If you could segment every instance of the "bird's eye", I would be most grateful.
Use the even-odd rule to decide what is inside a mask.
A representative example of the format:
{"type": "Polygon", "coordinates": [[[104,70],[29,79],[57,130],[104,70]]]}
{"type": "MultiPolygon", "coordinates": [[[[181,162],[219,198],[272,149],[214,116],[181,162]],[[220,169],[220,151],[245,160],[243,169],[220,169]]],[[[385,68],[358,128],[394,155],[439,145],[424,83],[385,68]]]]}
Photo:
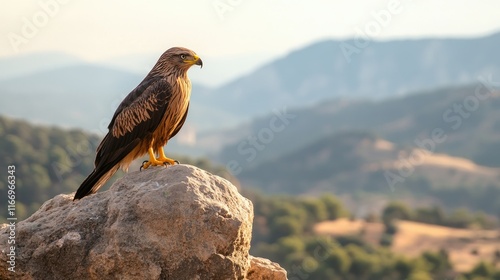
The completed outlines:
{"type": "Polygon", "coordinates": [[[181,54],[180,57],[182,60],[186,59],[186,55],[185,54],[181,54]]]}

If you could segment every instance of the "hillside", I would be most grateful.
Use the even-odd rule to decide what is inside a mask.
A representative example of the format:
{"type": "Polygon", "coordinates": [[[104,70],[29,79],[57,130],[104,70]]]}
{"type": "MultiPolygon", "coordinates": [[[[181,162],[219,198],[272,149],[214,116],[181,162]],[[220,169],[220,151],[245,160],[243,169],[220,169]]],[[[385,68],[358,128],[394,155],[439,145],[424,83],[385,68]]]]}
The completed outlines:
{"type": "MultiPolygon", "coordinates": [[[[251,168],[245,169],[239,176],[243,181],[255,186],[266,186],[266,190],[273,192],[293,192],[302,193],[307,192],[320,193],[325,190],[339,192],[353,192],[357,190],[378,191],[391,191],[384,175],[387,171],[410,180],[416,178],[428,182],[429,186],[453,187],[461,184],[480,186],[496,185],[500,175],[500,169],[481,166],[474,163],[469,160],[438,153],[430,153],[425,150],[418,148],[413,149],[401,147],[366,132],[345,132],[326,137],[315,143],[297,151],[251,168]],[[404,164],[409,161],[412,154],[416,155],[414,163],[410,163],[412,170],[404,164]],[[404,172],[413,173],[406,177],[404,172]]],[[[398,185],[404,185],[404,181],[398,185]]]]}
{"type": "MultiPolygon", "coordinates": [[[[24,219],[40,207],[43,202],[60,193],[68,193],[76,190],[86,174],[90,172],[93,167],[93,152],[96,148],[99,140],[98,136],[86,134],[80,130],[65,130],[53,127],[34,126],[26,122],[0,117],[0,165],[4,166],[15,165],[16,174],[16,206],[19,219],[24,219]]],[[[6,181],[1,181],[0,186],[0,191],[5,194],[7,190],[6,181]]],[[[0,201],[0,205],[5,209],[7,201],[0,201]]],[[[5,219],[6,211],[0,215],[0,220],[5,219]]]]}
{"type": "MultiPolygon", "coordinates": [[[[325,137],[314,143],[296,151],[266,162],[244,169],[238,176],[243,185],[257,188],[274,193],[315,194],[329,192],[349,198],[364,193],[383,196],[378,200],[399,199],[411,199],[418,203],[435,203],[454,208],[461,206],[478,209],[494,213],[500,213],[500,206],[498,198],[500,194],[500,169],[481,166],[466,159],[439,153],[430,153],[420,148],[404,147],[399,146],[366,132],[346,132],[325,137]],[[475,195],[465,199],[467,191],[475,195]]],[[[365,212],[376,206],[361,197],[357,199],[364,204],[365,212]]]]}
{"type": "MultiPolygon", "coordinates": [[[[311,265],[310,279],[332,279],[338,275],[342,279],[364,279],[361,277],[372,277],[376,279],[406,279],[412,275],[427,275],[436,279],[443,279],[444,275],[457,275],[452,266],[434,267],[436,263],[448,263],[448,256],[439,256],[427,253],[414,254],[409,257],[390,252],[385,248],[360,242],[356,239],[324,238],[313,232],[313,226],[317,223],[359,214],[361,208],[373,214],[368,205],[357,203],[355,212],[350,215],[338,198],[328,194],[323,194],[319,197],[303,196],[264,196],[244,188],[244,194],[251,199],[255,206],[252,246],[253,254],[258,254],[280,262],[291,273],[295,273],[294,267],[307,262],[311,265]],[[330,253],[324,256],[324,261],[318,262],[317,255],[317,247],[330,253]]],[[[78,130],[70,130],[34,125],[21,121],[0,117],[0,163],[4,166],[16,164],[16,216],[22,220],[36,210],[47,197],[63,193],[58,198],[67,197],[64,193],[69,193],[74,191],[92,167],[93,153],[99,140],[98,136],[90,135],[78,130]]],[[[390,162],[390,155],[401,150],[397,146],[368,133],[359,132],[332,136],[335,144],[340,144],[345,161],[355,167],[364,167],[369,171],[374,168],[371,163],[364,165],[360,159],[367,157],[372,158],[372,163],[384,163],[379,168],[390,162]],[[349,156],[353,149],[357,154],[349,156]]],[[[496,187],[485,193],[478,188],[469,193],[463,192],[455,188],[440,196],[437,189],[435,195],[444,201],[445,197],[451,199],[455,207],[464,206],[479,209],[478,205],[494,207],[500,205],[492,202],[500,196],[496,187]],[[480,196],[488,197],[491,201],[479,201],[480,196]]],[[[427,164],[445,165],[458,170],[456,174],[476,178],[477,173],[488,174],[492,169],[476,165],[466,160],[451,159],[448,155],[435,154],[427,164]]],[[[182,157],[175,157],[183,163],[190,163],[233,180],[223,168],[213,165],[206,160],[193,161],[182,157]]],[[[421,205],[425,202],[422,195],[412,190],[412,197],[421,205]]],[[[491,257],[492,250],[484,250],[480,247],[479,252],[480,256],[491,257]]],[[[305,174],[308,170],[301,171],[291,170],[287,175],[305,174]]],[[[6,192],[5,182],[0,182],[0,192],[6,192]]],[[[140,159],[129,169],[137,170],[140,159]]],[[[318,158],[307,162],[314,166],[318,158]]],[[[5,201],[0,201],[0,207],[6,208],[5,201]]],[[[311,157],[318,155],[311,147],[311,157]]],[[[393,197],[386,191],[382,196],[393,197]]],[[[323,155],[321,163],[328,163],[323,155]]],[[[342,169],[341,165],[327,165],[342,169]]],[[[489,273],[500,275],[495,269],[489,273]]],[[[275,176],[281,176],[279,167],[275,176]]],[[[402,189],[398,188],[394,193],[399,194],[402,189]]],[[[381,202],[375,193],[372,197],[381,202]]],[[[477,269],[473,268],[470,273],[474,274],[477,269]]],[[[350,180],[348,171],[345,180],[350,180]]],[[[336,154],[338,149],[332,149],[336,154]]],[[[1,222],[6,217],[0,217],[1,222]]],[[[455,266],[460,269],[460,263],[455,266]]]]}
{"type": "MultiPolygon", "coordinates": [[[[497,262],[496,251],[500,250],[499,233],[497,230],[461,229],[452,228],[409,221],[397,221],[398,230],[394,237],[392,246],[390,248],[392,252],[409,257],[413,257],[418,256],[427,251],[433,251],[446,250],[449,256],[451,262],[457,271],[467,271],[471,269],[481,261],[486,261],[497,262]]],[[[335,237],[352,235],[359,236],[368,243],[377,246],[384,231],[384,225],[380,223],[368,222],[360,220],[352,221],[345,219],[340,219],[333,221],[327,221],[316,224],[314,228],[317,234],[333,236],[335,237]]]]}
{"type": "Polygon", "coordinates": [[[284,113],[266,115],[251,122],[233,129],[203,135],[198,143],[202,145],[210,146],[217,155],[220,162],[225,163],[236,161],[244,169],[281,157],[313,143],[329,135],[345,131],[370,131],[389,141],[399,145],[415,148],[426,139],[430,139],[432,131],[436,129],[443,132],[444,141],[428,147],[436,152],[469,159],[479,164],[494,167],[500,167],[500,150],[496,148],[500,145],[500,91],[492,92],[481,84],[465,86],[442,88],[430,91],[418,92],[407,96],[377,101],[359,101],[337,100],[325,101],[306,108],[288,108],[284,113]],[[281,116],[287,116],[286,122],[278,122],[280,129],[272,133],[271,142],[258,133],[271,128],[271,121],[281,116]],[[249,143],[250,137],[259,137],[258,145],[249,143]],[[255,150],[258,154],[250,160],[249,150],[255,150]],[[476,91],[487,97],[481,100],[475,97],[476,91]],[[463,104],[472,100],[474,107],[463,104]]]}
{"type": "Polygon", "coordinates": [[[499,279],[498,266],[498,232],[494,230],[481,230],[477,228],[494,228],[496,224],[476,223],[480,220],[485,221],[485,214],[477,213],[471,215],[470,211],[464,210],[448,215],[434,207],[411,210],[404,204],[399,202],[399,210],[404,210],[409,217],[436,218],[441,221],[434,225],[411,222],[395,219],[395,213],[386,209],[398,209],[387,205],[383,212],[373,211],[369,212],[370,222],[354,219],[334,196],[326,194],[319,197],[303,196],[268,196],[246,193],[255,206],[252,253],[264,256],[281,264],[293,276],[307,270],[309,279],[379,279],[390,280],[415,279],[499,279]],[[460,228],[450,228],[439,225],[453,221],[462,221],[460,228]],[[386,223],[392,216],[391,229],[386,223]],[[376,222],[380,216],[385,223],[376,222]]]}

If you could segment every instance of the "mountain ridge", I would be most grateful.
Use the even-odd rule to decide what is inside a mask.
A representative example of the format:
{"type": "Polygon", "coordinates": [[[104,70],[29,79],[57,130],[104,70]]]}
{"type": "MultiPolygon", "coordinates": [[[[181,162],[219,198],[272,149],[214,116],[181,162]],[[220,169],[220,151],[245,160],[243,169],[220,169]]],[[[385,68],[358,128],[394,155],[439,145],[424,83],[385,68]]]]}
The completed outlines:
{"type": "Polygon", "coordinates": [[[284,155],[243,168],[237,176],[244,187],[256,188],[266,193],[279,194],[289,194],[307,196],[316,196],[323,193],[334,193],[349,205],[350,211],[367,213],[392,200],[403,200],[413,206],[430,205],[438,205],[447,209],[453,209],[464,207],[496,215],[500,210],[500,168],[493,168],[479,165],[467,159],[436,152],[431,152],[422,148],[402,146],[389,142],[373,133],[365,131],[350,131],[336,133],[318,140],[311,144],[284,155]]]}
{"type": "Polygon", "coordinates": [[[213,91],[213,92],[232,93],[219,107],[236,115],[247,115],[253,116],[267,113],[284,105],[292,107],[309,104],[333,97],[356,98],[372,98],[377,99],[405,94],[415,90],[475,82],[478,75],[486,75],[500,76],[500,57],[495,49],[500,48],[500,32],[489,36],[471,39],[424,39],[381,41],[373,41],[348,61],[342,52],[340,45],[347,43],[355,44],[354,40],[337,41],[329,40],[312,44],[266,64],[252,73],[237,79],[213,91]],[[237,106],[245,103],[245,107],[237,106]],[[469,52],[473,49],[474,53],[469,52]]]}
{"type": "Polygon", "coordinates": [[[322,102],[312,106],[287,110],[296,117],[282,130],[272,134],[272,141],[265,143],[266,152],[261,152],[256,145],[249,145],[250,137],[258,137],[259,132],[269,127],[273,114],[266,115],[246,124],[242,127],[204,135],[200,140],[200,145],[222,142],[234,135],[240,136],[214,150],[220,163],[226,164],[231,161],[238,161],[243,169],[278,157],[309,144],[331,134],[351,130],[364,130],[375,132],[381,137],[397,144],[415,147],[416,143],[430,137],[433,130],[440,129],[446,136],[445,142],[434,145],[435,152],[468,158],[477,163],[495,167],[500,166],[500,160],[495,151],[494,147],[499,145],[500,139],[496,123],[500,118],[500,89],[494,93],[484,87],[480,88],[482,92],[490,92],[487,100],[474,99],[476,90],[480,84],[441,88],[383,100],[350,100],[334,99],[322,102]],[[464,111],[466,117],[462,117],[457,109],[464,109],[464,100],[478,101],[472,111],[464,111]],[[256,158],[249,161],[241,151],[249,146],[259,151],[256,158]]]}
{"type": "MultiPolygon", "coordinates": [[[[355,44],[354,40],[327,40],[305,46],[269,61],[252,71],[216,88],[211,88],[195,84],[193,91],[193,112],[201,112],[193,123],[198,132],[210,130],[214,128],[226,128],[269,113],[285,106],[290,108],[307,105],[312,105],[323,100],[338,98],[357,99],[364,98],[376,100],[402,95],[418,90],[476,82],[478,75],[500,77],[500,57],[495,50],[500,49],[500,32],[486,36],[477,38],[425,39],[373,41],[347,60],[340,47],[341,44],[355,44]]],[[[61,73],[79,77],[96,88],[125,96],[136,84],[129,81],[141,81],[140,75],[122,71],[124,84],[107,84],[106,80],[114,78],[118,72],[101,75],[102,80],[86,80],[83,76],[85,72],[73,71],[61,73]]],[[[22,89],[34,96],[46,93],[38,93],[38,88],[31,86],[32,76],[13,80],[0,79],[0,93],[9,101],[15,97],[6,95],[6,86],[22,89]],[[17,84],[8,86],[12,81],[17,84]]],[[[60,95],[68,95],[77,89],[70,84],[61,89],[60,95]]],[[[90,128],[90,123],[84,125],[76,119],[71,121],[71,126],[90,128]]],[[[23,102],[27,110],[40,105],[23,102]]],[[[95,67],[109,67],[94,63],[95,67]]],[[[56,76],[62,75],[52,70],[52,74],[56,76]]],[[[84,111],[89,111],[89,107],[85,106],[84,111]]],[[[54,81],[58,77],[48,77],[54,81]]],[[[4,108],[0,108],[1,112],[5,114],[4,108]]],[[[195,75],[204,75],[201,71],[195,75]]],[[[93,94],[88,91],[84,94],[93,94]]]]}

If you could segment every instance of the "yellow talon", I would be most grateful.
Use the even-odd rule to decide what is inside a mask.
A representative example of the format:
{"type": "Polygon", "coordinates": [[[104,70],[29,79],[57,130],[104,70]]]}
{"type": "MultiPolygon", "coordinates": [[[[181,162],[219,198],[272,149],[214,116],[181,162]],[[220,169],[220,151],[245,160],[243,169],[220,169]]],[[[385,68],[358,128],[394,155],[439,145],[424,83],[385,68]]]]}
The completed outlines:
{"type": "Polygon", "coordinates": [[[164,150],[163,147],[160,147],[159,152],[158,151],[159,157],[156,159],[164,163],[168,163],[170,165],[174,165],[178,161],[169,158],[165,156],[164,150]]]}
{"type": "Polygon", "coordinates": [[[163,147],[160,148],[158,152],[159,156],[160,157],[156,158],[153,149],[150,147],[148,150],[149,160],[144,162],[143,163],[140,169],[146,169],[151,166],[163,166],[166,164],[173,165],[179,161],[177,161],[166,157],[164,153],[163,147]]]}

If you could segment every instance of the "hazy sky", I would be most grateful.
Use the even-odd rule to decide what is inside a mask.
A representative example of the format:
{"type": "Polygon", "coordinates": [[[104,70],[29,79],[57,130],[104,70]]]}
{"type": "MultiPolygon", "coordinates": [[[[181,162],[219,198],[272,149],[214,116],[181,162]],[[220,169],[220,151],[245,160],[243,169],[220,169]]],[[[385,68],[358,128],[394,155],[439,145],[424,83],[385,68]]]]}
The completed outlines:
{"type": "Polygon", "coordinates": [[[476,36],[500,31],[500,0],[484,1],[431,0],[409,1],[386,0],[374,1],[350,1],[318,0],[303,1],[293,0],[177,0],[130,1],[72,0],[47,0],[25,1],[0,0],[0,35],[0,56],[10,56],[16,53],[23,53],[53,50],[60,50],[87,59],[96,60],[134,53],[145,53],[160,52],[173,45],[187,46],[202,54],[213,56],[221,56],[229,54],[260,53],[280,54],[321,39],[330,38],[344,38],[354,36],[357,30],[363,30],[375,20],[373,14],[382,10],[390,11],[389,6],[394,6],[391,18],[382,24],[378,32],[373,25],[373,39],[382,39],[400,37],[442,36],[476,36]]]}
{"type": "MultiPolygon", "coordinates": [[[[62,51],[89,61],[102,61],[135,54],[151,54],[155,57],[171,46],[184,46],[195,50],[202,58],[209,58],[210,65],[218,61],[216,69],[199,74],[205,84],[219,84],[254,68],[269,59],[320,40],[332,38],[342,39],[364,34],[375,40],[397,38],[481,36],[500,31],[500,0],[483,1],[431,0],[387,0],[353,1],[318,0],[301,1],[297,0],[152,0],[148,1],[88,0],[83,1],[71,0],[0,0],[0,57],[47,51],[62,51]]],[[[153,64],[153,59],[141,68],[142,73],[153,64]]],[[[128,60],[131,65],[138,64],[128,60]]]]}

